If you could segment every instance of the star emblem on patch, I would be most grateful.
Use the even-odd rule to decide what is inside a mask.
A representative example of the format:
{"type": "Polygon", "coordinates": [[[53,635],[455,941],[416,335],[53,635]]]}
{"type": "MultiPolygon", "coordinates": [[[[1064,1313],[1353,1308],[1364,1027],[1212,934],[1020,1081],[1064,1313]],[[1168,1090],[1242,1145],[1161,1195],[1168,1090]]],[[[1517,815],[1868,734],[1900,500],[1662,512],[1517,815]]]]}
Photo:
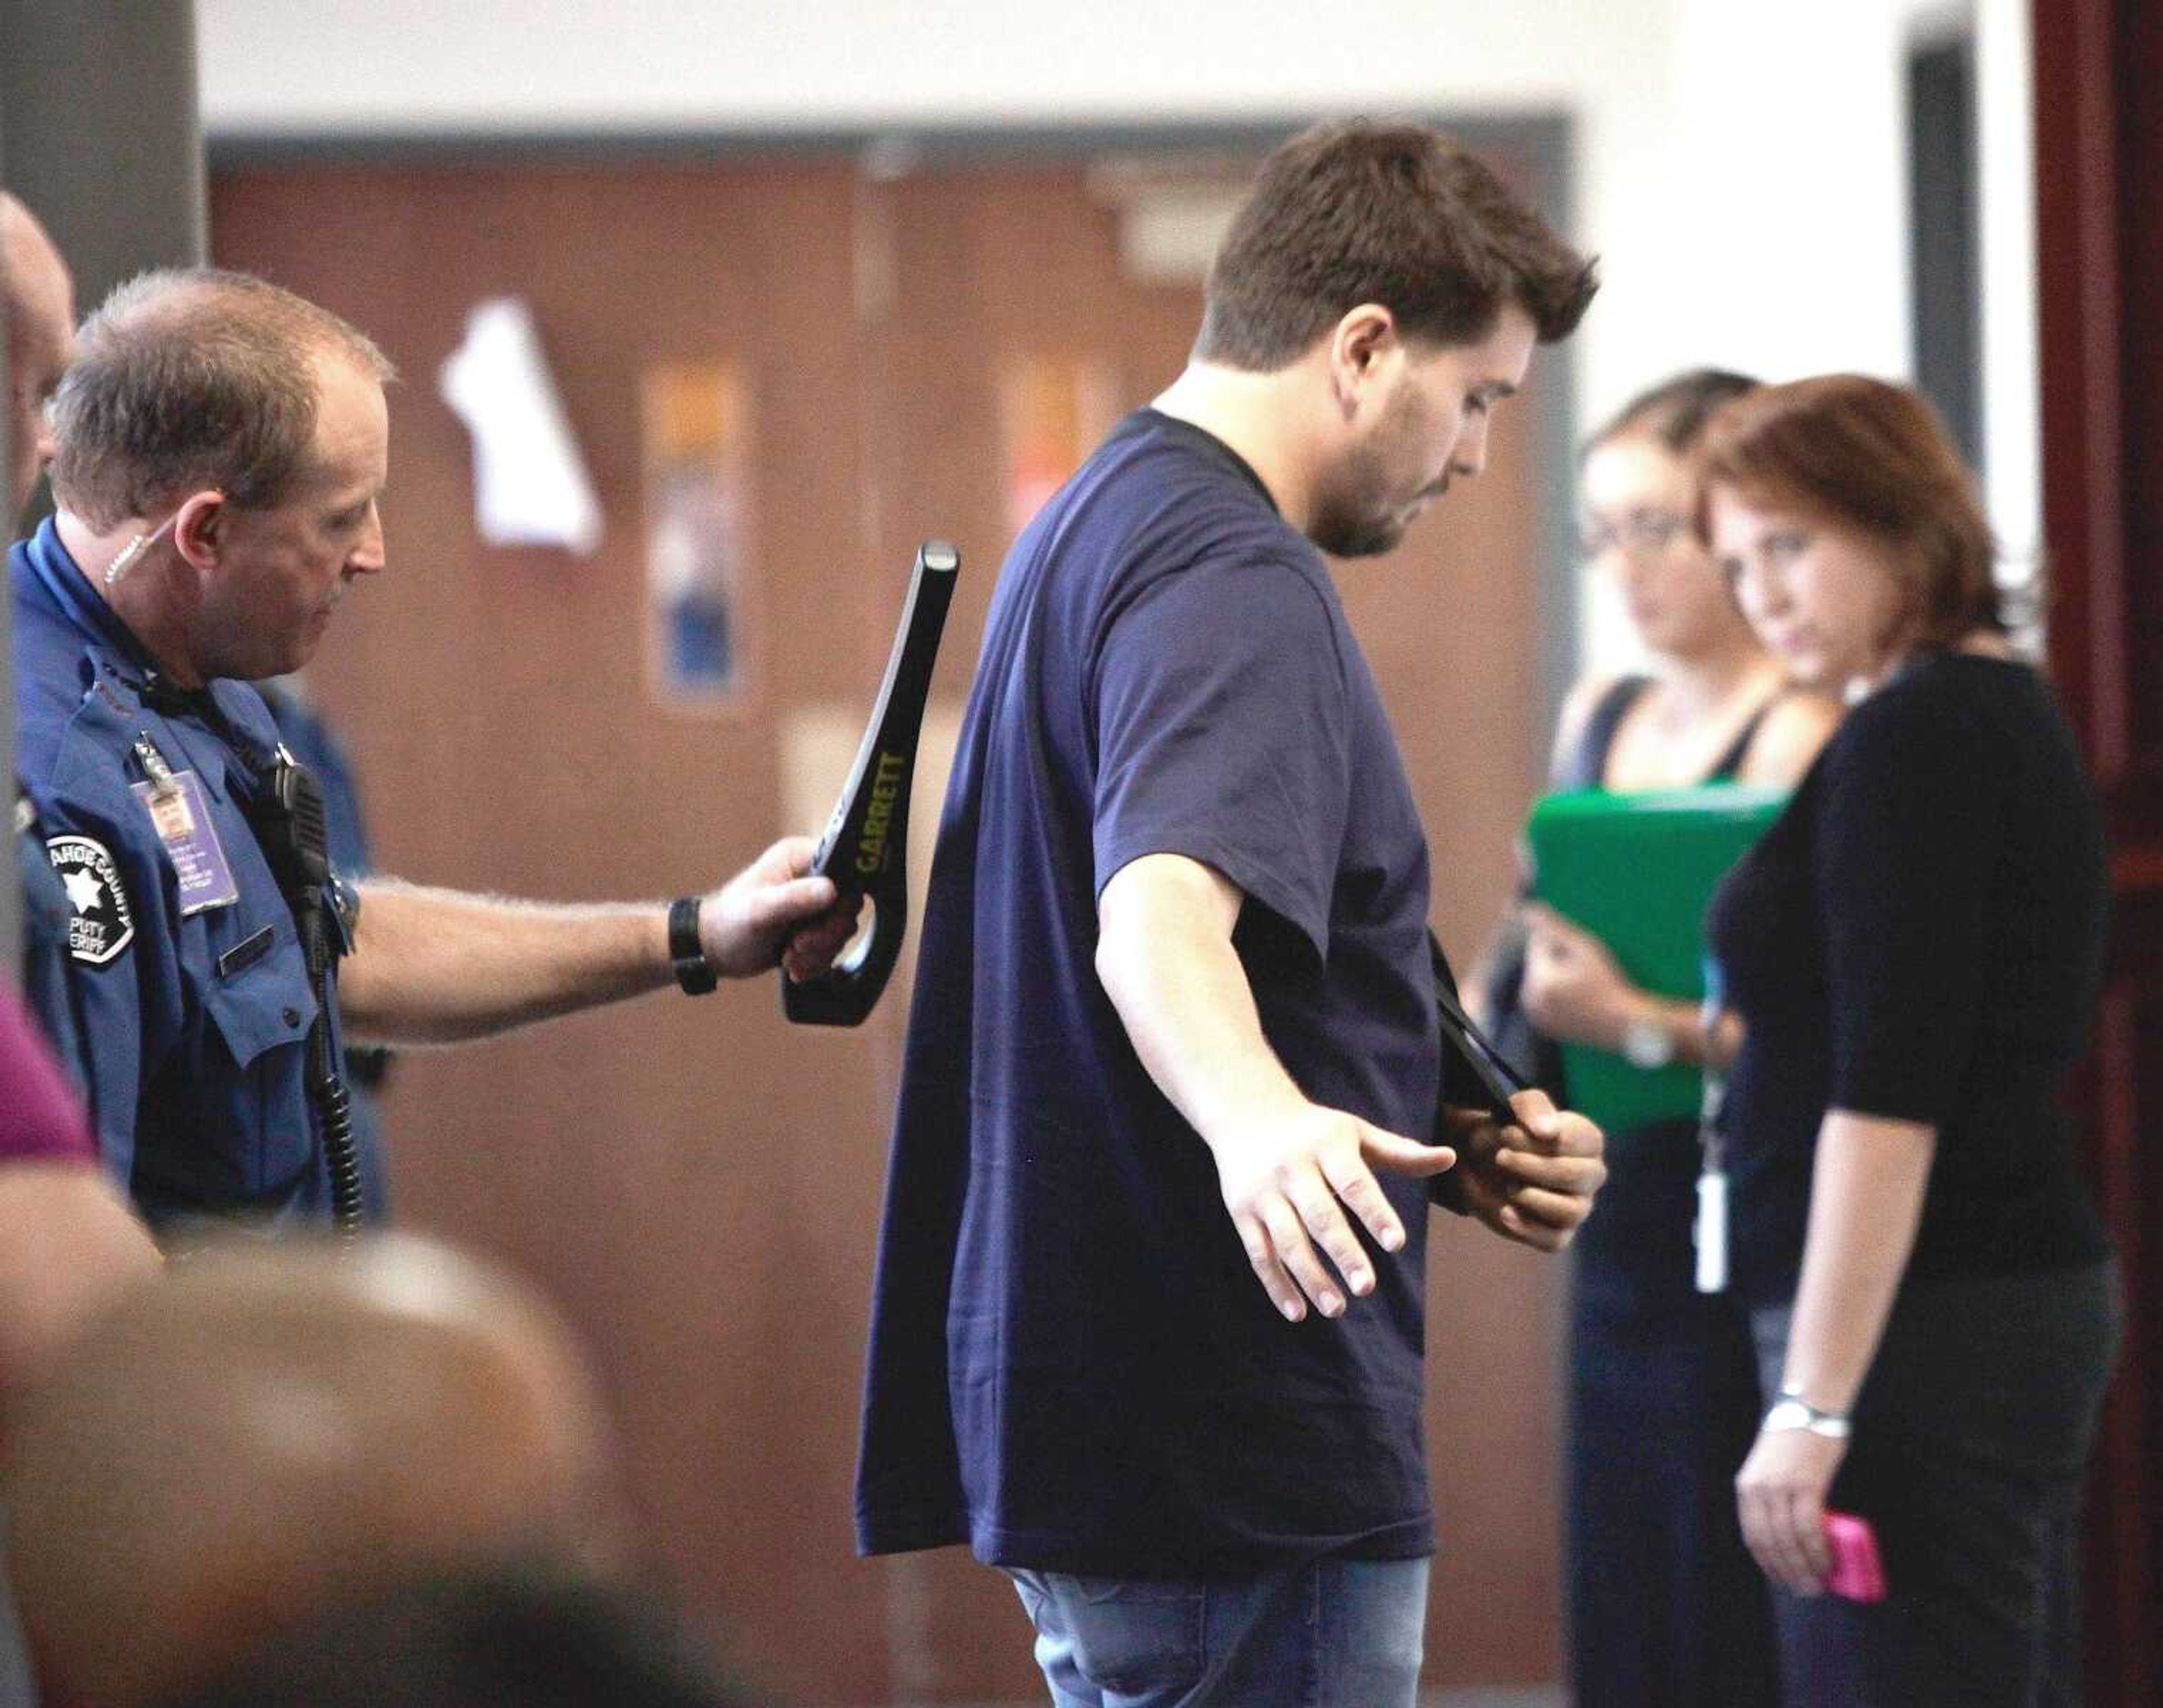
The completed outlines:
{"type": "Polygon", "coordinates": [[[117,865],[108,850],[96,839],[76,834],[62,834],[47,839],[47,853],[70,899],[69,952],[76,961],[98,967],[111,962],[126,949],[134,936],[132,914],[117,865]]]}
{"type": "Polygon", "coordinates": [[[62,883],[76,911],[80,914],[89,914],[97,910],[102,903],[105,888],[102,882],[88,871],[77,870],[65,872],[62,878],[62,883]]]}

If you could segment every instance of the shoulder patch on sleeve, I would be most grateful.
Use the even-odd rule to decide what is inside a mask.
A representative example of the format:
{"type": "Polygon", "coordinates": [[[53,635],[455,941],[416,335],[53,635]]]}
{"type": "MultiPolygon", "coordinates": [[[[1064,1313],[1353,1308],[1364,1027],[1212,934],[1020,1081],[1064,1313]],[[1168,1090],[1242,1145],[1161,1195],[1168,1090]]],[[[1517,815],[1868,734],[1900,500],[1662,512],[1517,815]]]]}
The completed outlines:
{"type": "Polygon", "coordinates": [[[59,875],[70,899],[69,949],[73,959],[95,967],[108,964],[126,950],[134,936],[132,914],[118,867],[107,848],[94,839],[73,833],[49,837],[45,846],[53,867],[59,875]]]}

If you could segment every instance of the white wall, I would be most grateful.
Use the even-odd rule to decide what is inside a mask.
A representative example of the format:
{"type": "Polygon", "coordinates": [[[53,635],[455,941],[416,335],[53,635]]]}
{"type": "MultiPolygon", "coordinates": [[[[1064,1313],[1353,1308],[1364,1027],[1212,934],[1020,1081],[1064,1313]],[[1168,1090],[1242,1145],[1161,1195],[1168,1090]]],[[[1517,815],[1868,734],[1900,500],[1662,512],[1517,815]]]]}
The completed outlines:
{"type": "Polygon", "coordinates": [[[2008,579],[2023,579],[2040,560],[2042,551],[2038,294],[2034,182],[2035,132],[2031,85],[2030,13],[2026,0],[1984,0],[1977,8],[1978,124],[1982,165],[1981,257],[1982,276],[1983,442],[1987,466],[1986,497],[2005,553],[2008,579]]]}
{"type": "MultiPolygon", "coordinates": [[[[1911,366],[1902,59],[1909,29],[1950,12],[1977,15],[1982,65],[1993,502],[2016,547],[2035,536],[2033,352],[2024,1],[2018,0],[199,0],[205,122],[212,134],[715,128],[757,131],[1302,117],[1327,111],[1565,111],[1577,123],[1577,238],[1604,256],[1607,286],[1570,352],[1583,418],[1593,421],[1645,382],[1683,365],[1714,360],[1777,379],[1836,367],[1904,375],[1911,366]]],[[[1593,622],[1590,650],[1612,644],[1593,622]]]]}

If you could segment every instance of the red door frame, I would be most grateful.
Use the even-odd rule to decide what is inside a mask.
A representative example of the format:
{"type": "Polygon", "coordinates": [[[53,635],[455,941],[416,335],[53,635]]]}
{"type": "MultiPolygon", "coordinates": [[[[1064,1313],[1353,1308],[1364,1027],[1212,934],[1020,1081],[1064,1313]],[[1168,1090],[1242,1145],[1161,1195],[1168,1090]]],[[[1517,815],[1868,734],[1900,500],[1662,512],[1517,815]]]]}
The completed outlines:
{"type": "Polygon", "coordinates": [[[2163,673],[2148,655],[2163,632],[2163,233],[2153,203],[2163,178],[2163,0],[2033,0],[2044,478],[2051,669],[2090,757],[2110,825],[2114,913],[2110,971],[2091,1058],[2078,1090],[2092,1169],[2124,1263],[2128,1313],[2122,1366],[2110,1402],[2091,1509],[2088,1604],[2091,1700],[2124,1708],[2150,1708],[2163,1699],[2163,1644],[2157,1606],[2163,1557],[2163,1176],[2150,1136],[2163,1131],[2163,673]]]}

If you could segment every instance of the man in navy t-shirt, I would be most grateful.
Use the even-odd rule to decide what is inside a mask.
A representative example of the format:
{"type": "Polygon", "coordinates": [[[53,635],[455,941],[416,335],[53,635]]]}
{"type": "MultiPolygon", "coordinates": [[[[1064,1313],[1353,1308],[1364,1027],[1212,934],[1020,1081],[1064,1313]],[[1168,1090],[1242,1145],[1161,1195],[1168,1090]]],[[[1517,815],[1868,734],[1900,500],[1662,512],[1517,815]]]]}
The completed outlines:
{"type": "MultiPolygon", "coordinates": [[[[1521,382],[1533,343],[1569,333],[1592,293],[1591,270],[1483,165],[1422,127],[1348,124],[1312,130],[1274,154],[1212,270],[1204,326],[1186,373],[1113,435],[1016,542],[996,593],[939,838],[905,1065],[877,1286],[858,1500],[859,1541],[872,1553],[964,1543],[1016,1579],[1057,1704],[1159,1705],[1414,1700],[1432,1535],[1421,1438],[1424,1206],[1455,1150],[1432,1145],[1444,1076],[1427,940],[1428,856],[1390,724],[1320,553],[1382,554],[1453,475],[1480,469],[1489,411],[1521,382]]],[[[1603,1175],[1597,1130],[1527,1092],[1511,1129],[1464,1116],[1455,1197],[1502,1234],[1550,1250],[1567,1241],[1603,1175]]]]}

